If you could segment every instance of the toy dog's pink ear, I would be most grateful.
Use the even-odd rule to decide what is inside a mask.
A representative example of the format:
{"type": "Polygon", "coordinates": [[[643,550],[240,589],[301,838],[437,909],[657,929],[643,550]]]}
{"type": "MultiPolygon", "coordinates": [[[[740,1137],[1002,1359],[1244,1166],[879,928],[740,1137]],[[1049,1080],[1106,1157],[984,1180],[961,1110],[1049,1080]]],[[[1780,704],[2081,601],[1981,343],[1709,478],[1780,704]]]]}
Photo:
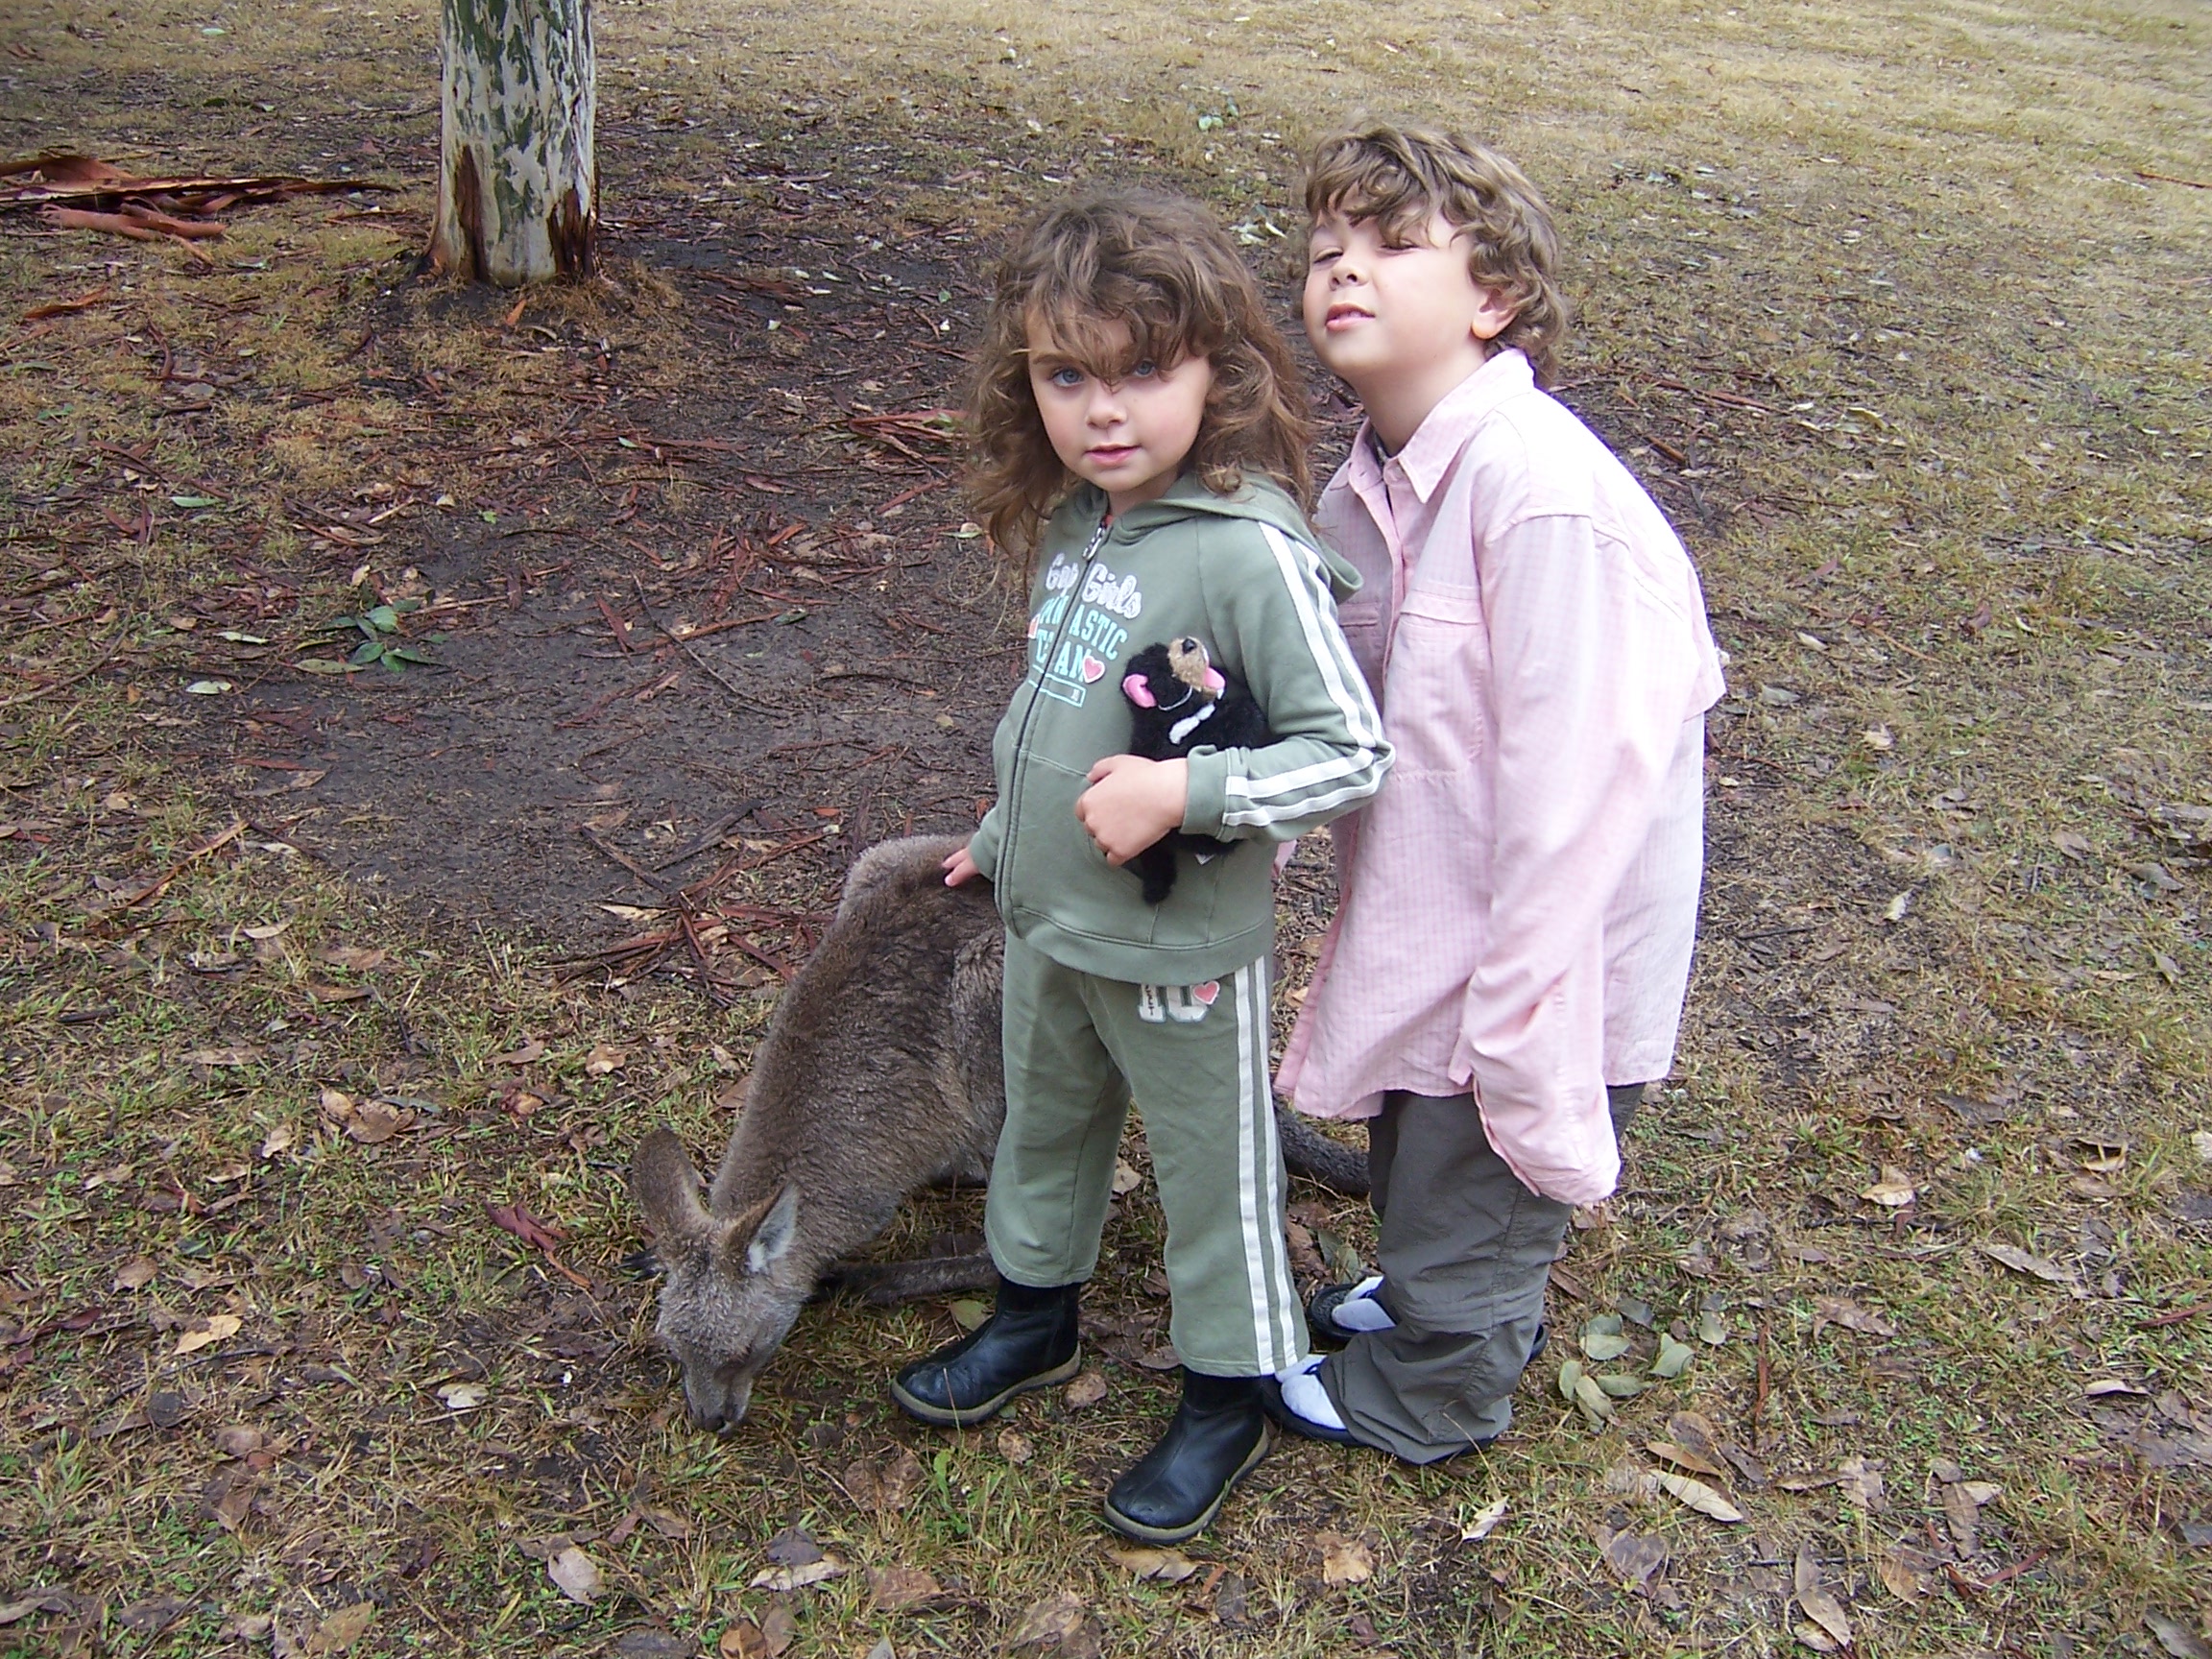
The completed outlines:
{"type": "Polygon", "coordinates": [[[1226,678],[1220,671],[1209,665],[1203,675],[1206,691],[1217,698],[1226,690],[1226,678]]]}
{"type": "Polygon", "coordinates": [[[1157,707],[1157,701],[1143,676],[1133,673],[1123,678],[1122,686],[1125,696],[1134,704],[1141,708],[1151,709],[1157,707]]]}

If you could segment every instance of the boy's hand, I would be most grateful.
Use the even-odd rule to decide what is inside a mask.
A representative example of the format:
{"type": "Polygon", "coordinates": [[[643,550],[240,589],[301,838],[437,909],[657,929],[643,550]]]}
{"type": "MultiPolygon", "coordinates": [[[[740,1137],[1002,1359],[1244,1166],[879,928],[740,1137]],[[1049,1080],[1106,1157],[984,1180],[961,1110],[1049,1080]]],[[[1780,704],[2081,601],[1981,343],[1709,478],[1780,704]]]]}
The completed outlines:
{"type": "Polygon", "coordinates": [[[944,860],[941,867],[945,873],[945,885],[956,887],[977,878],[980,873],[968,846],[964,845],[944,860]]]}
{"type": "Polygon", "coordinates": [[[1183,824],[1188,799],[1188,762],[1181,758],[1158,762],[1123,753],[1103,757],[1091,768],[1086,778],[1091,786],[1078,798],[1074,812],[1111,865],[1119,866],[1183,824]]]}

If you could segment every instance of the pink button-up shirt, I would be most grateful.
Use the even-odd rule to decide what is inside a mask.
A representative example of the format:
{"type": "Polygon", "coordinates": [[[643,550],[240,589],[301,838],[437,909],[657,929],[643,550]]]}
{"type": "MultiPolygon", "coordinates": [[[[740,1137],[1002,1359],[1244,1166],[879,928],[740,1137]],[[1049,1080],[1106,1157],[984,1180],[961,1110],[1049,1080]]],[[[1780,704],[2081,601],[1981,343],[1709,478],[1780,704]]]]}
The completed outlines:
{"type": "Polygon", "coordinates": [[[1381,460],[1366,427],[1323,496],[1316,522],[1366,584],[1340,619],[1380,704],[1398,760],[1378,798],[1334,828],[1341,899],[1278,1076],[1278,1088],[1313,1116],[1373,1116],[1389,1089],[1443,1096],[1472,1091],[1491,1143],[1527,1188],[1565,1203],[1594,1203],[1614,1190],[1620,1168],[1603,1086],[1655,1080],[1671,1069],[1689,970],[1702,864],[1702,715],[1724,689],[1696,576],[1679,539],[1624,467],[1569,410],[1537,388],[1522,352],[1503,350],[1444,398],[1398,456],[1381,460]]]}

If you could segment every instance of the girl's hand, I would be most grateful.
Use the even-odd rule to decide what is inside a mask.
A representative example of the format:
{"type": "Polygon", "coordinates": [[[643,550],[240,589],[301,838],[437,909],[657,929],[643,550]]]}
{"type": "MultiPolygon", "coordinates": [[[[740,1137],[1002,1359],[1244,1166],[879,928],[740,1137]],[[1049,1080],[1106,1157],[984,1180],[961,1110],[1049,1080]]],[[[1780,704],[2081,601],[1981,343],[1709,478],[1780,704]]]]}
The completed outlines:
{"type": "Polygon", "coordinates": [[[945,884],[954,888],[979,877],[979,871],[966,844],[946,858],[941,867],[945,873],[945,884]]]}
{"type": "Polygon", "coordinates": [[[1188,799],[1188,762],[1182,758],[1155,761],[1125,754],[1104,757],[1091,768],[1086,778],[1091,786],[1078,798],[1074,812],[1112,866],[1121,865],[1183,824],[1188,799]]]}

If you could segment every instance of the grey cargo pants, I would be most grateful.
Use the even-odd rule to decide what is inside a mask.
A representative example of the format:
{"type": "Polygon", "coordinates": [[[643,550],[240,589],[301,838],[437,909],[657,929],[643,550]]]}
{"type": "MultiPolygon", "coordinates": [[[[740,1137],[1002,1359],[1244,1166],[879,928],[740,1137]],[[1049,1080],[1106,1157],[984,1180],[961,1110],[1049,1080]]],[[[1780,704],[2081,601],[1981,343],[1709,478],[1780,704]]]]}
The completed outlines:
{"type": "MultiPolygon", "coordinates": [[[[1371,1204],[1380,1223],[1378,1264],[1386,1282],[1377,1294],[1396,1322],[1392,1330],[1360,1334],[1323,1364],[1319,1377],[1344,1423],[1358,1439],[1413,1463],[1432,1462],[1497,1438],[1511,1423],[1511,1400],[1543,1316],[1546,1285],[1573,1209],[1525,1188],[1490,1145],[1471,1096],[1434,1098],[1394,1091],[1370,1124],[1371,1204]]],[[[1616,1134],[1623,1137],[1647,1087],[1639,1083],[1607,1090],[1616,1134]]]]}

